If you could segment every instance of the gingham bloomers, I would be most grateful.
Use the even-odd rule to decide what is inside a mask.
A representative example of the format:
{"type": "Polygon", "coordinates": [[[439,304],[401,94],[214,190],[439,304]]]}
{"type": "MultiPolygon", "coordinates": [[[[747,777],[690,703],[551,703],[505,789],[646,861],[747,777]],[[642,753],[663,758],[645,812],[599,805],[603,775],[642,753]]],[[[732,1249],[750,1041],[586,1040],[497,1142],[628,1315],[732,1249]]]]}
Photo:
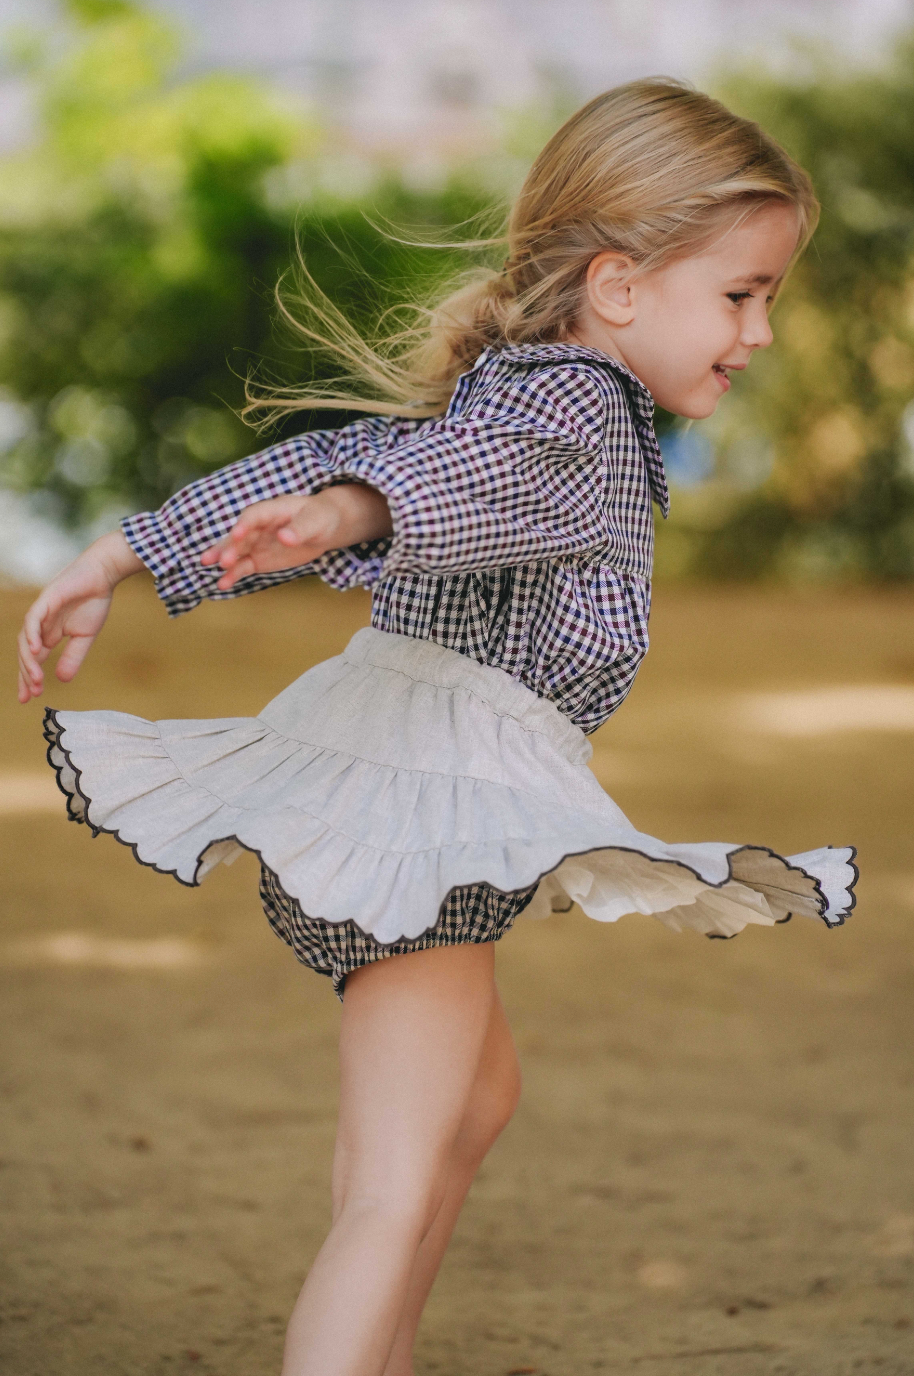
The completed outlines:
{"type": "Polygon", "coordinates": [[[647,389],[623,365],[597,351],[565,343],[490,348],[461,379],[444,417],[427,420],[370,417],[335,431],[310,432],[281,443],[192,483],[154,512],[131,516],[121,523],[130,545],[151,571],[171,616],[189,611],[204,598],[233,597],[313,572],[339,590],[361,584],[372,589],[372,626],[416,639],[426,639],[502,671],[554,704],[585,732],[593,732],[624,699],[647,649],[653,541],[651,496],[667,515],[669,500],[647,389]],[[395,531],[392,538],[329,552],[305,566],[241,579],[228,593],[215,588],[220,571],[200,565],[202,551],[228,532],[243,509],[256,501],[287,494],[313,494],[333,484],[355,481],[371,485],[387,498],[395,531]]]}

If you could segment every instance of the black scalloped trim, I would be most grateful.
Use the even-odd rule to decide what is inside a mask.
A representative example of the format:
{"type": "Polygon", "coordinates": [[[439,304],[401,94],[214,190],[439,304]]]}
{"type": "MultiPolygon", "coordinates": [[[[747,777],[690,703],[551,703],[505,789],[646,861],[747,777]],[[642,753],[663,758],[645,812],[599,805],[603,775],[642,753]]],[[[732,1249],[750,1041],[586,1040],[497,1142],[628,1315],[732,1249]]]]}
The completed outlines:
{"type": "MultiPolygon", "coordinates": [[[[234,834],[212,839],[198,859],[192,880],[185,880],[173,869],[163,868],[139,855],[136,843],[125,840],[116,829],[94,824],[89,813],[91,800],[81,789],[81,773],[61,739],[65,729],[57,720],[57,709],[46,707],[43,723],[43,734],[48,743],[46,757],[55,774],[59,789],[67,799],[67,812],[70,820],[87,824],[94,838],[101,834],[107,834],[131,851],[137,862],[159,874],[170,875],[185,887],[197,887],[202,882],[198,877],[207,849],[227,841],[232,841],[256,856],[262,865],[275,875],[258,849],[247,844],[234,834]],[[51,759],[51,749],[57,747],[74,776],[74,792],[67,789],[61,780],[61,768],[51,759]],[[72,811],[73,796],[78,796],[84,804],[85,816],[79,816],[72,811]]],[[[856,904],[855,889],[860,871],[854,862],[857,854],[856,846],[842,847],[851,851],[848,862],[853,872],[853,880],[847,888],[850,901],[834,922],[827,922],[823,914],[828,902],[817,878],[798,866],[789,865],[784,857],[768,846],[746,844],[727,853],[728,875],[718,883],[712,883],[684,861],[649,855],[636,847],[622,846],[590,847],[587,851],[569,852],[523,888],[539,883],[567,860],[602,851],[613,851],[638,855],[654,863],[675,865],[685,870],[709,888],[721,889],[733,880],[732,857],[745,851],[761,851],[781,861],[789,872],[796,872],[811,880],[820,903],[820,918],[828,929],[843,926],[856,904]]],[[[436,926],[450,894],[463,885],[454,885],[444,898],[435,921],[414,939],[418,939],[436,926]]],[[[705,933],[708,938],[728,940],[739,934],[705,933]]],[[[336,921],[320,917],[329,926],[344,926],[350,919],[336,921]]],[[[286,892],[276,875],[277,884],[292,902],[300,902],[286,892]]],[[[504,891],[491,884],[493,891],[506,895],[517,891],[504,891]]],[[[793,914],[789,914],[778,923],[788,922],[793,914]]],[[[401,935],[388,944],[393,944],[404,939],[401,935]]]]}
{"type": "MultiPolygon", "coordinates": [[[[193,881],[183,880],[175,870],[161,868],[154,862],[144,860],[138,853],[137,844],[125,840],[116,829],[99,826],[92,821],[89,810],[92,801],[81,787],[82,772],[75,764],[70,753],[63,744],[61,738],[65,728],[58,722],[56,709],[47,707],[43,721],[43,734],[48,743],[46,758],[55,774],[58,787],[67,799],[68,820],[89,826],[93,839],[102,834],[111,835],[117,842],[130,850],[138,863],[164,875],[170,875],[186,887],[200,886],[195,874],[193,881]],[[55,748],[59,750],[74,777],[74,790],[69,790],[64,784],[61,777],[62,767],[55,764],[50,752],[55,748]],[[84,805],[84,815],[80,816],[73,811],[73,798],[79,796],[84,805]]],[[[197,871],[203,862],[201,856],[197,865],[197,871]]]]}

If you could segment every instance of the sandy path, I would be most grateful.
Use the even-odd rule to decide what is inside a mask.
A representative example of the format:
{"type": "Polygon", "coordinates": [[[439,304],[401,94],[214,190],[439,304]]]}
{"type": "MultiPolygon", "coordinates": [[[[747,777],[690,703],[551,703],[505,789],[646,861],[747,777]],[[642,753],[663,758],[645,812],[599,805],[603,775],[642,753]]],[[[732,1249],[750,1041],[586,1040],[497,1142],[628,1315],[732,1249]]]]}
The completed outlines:
{"type": "MultiPolygon", "coordinates": [[[[911,594],[671,591],[658,594],[652,655],[629,702],[596,739],[596,773],[643,829],[675,839],[756,839],[790,851],[855,840],[864,870],[858,910],[848,927],[832,934],[804,920],[714,943],[634,917],[606,929],[576,913],[519,925],[499,950],[501,977],[527,1075],[523,1106],[477,1183],[428,1316],[420,1370],[450,1376],[630,1372],[653,1376],[841,1376],[851,1372],[914,1373],[914,857],[912,853],[914,649],[911,594]],[[848,690],[868,729],[847,730],[848,690]]],[[[326,1182],[333,1131],[337,1005],[326,983],[300,968],[262,920],[249,857],[192,892],[137,866],[125,850],[65,823],[43,784],[37,709],[19,713],[9,695],[1,706],[0,839],[4,869],[0,947],[2,1042],[0,1366],[5,1376],[175,1376],[182,1371],[243,1376],[277,1372],[285,1316],[327,1221],[326,1182]]],[[[57,706],[113,706],[151,716],[251,713],[306,665],[335,651],[365,618],[366,601],[305,586],[211,608],[169,626],[144,585],[124,589],[111,629],[80,683],[49,694],[57,706]]],[[[5,644],[27,598],[11,592],[0,598],[5,644]]]]}

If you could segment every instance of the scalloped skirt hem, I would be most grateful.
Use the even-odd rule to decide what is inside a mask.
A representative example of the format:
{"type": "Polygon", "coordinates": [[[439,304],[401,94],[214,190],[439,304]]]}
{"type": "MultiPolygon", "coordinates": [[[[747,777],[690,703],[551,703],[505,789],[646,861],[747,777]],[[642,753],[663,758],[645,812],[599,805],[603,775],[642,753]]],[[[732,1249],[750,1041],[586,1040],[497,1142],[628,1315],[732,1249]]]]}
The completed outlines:
{"type": "Polygon", "coordinates": [[[350,923],[380,946],[416,941],[440,926],[453,893],[479,884],[504,897],[533,892],[525,911],[539,917],[577,902],[595,920],[613,921],[627,913],[652,914],[671,928],[730,938],[748,924],[774,925],[797,913],[841,926],[854,904],[854,849],[829,847],[786,858],[766,846],[716,842],[669,844],[636,830],[586,767],[592,749],[583,733],[550,704],[499,670],[427,642],[367,628],[357,633],[343,654],[309,670],[253,718],[152,721],[113,711],[45,713],[48,754],[72,818],[127,844],[140,862],[193,886],[219,862],[230,863],[244,848],[254,852],[296,909],[329,927],[350,923]]]}

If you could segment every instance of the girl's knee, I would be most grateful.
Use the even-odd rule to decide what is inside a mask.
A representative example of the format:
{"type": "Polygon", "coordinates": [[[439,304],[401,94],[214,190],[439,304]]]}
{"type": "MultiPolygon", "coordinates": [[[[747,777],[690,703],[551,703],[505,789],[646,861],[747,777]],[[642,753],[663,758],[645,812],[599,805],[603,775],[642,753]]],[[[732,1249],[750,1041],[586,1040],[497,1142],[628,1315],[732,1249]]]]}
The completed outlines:
{"type": "Polygon", "coordinates": [[[446,1185],[451,1153],[451,1142],[446,1140],[432,1149],[402,1145],[371,1159],[362,1155],[344,1156],[335,1168],[332,1189],[335,1218],[342,1213],[371,1213],[405,1230],[416,1228],[422,1231],[439,1206],[446,1185]]]}
{"type": "Polygon", "coordinates": [[[424,1236],[440,1208],[446,1187],[446,1177],[443,1171],[439,1179],[432,1181],[415,1178],[402,1181],[390,1180],[371,1187],[357,1186],[344,1187],[334,1193],[334,1223],[345,1221],[375,1228],[392,1237],[399,1237],[405,1240],[419,1241],[424,1236]]]}
{"type": "Polygon", "coordinates": [[[482,1081],[471,1098],[455,1146],[456,1154],[472,1164],[479,1162],[511,1120],[518,1106],[522,1088],[520,1068],[515,1054],[499,1068],[499,1073],[482,1081]]]}

